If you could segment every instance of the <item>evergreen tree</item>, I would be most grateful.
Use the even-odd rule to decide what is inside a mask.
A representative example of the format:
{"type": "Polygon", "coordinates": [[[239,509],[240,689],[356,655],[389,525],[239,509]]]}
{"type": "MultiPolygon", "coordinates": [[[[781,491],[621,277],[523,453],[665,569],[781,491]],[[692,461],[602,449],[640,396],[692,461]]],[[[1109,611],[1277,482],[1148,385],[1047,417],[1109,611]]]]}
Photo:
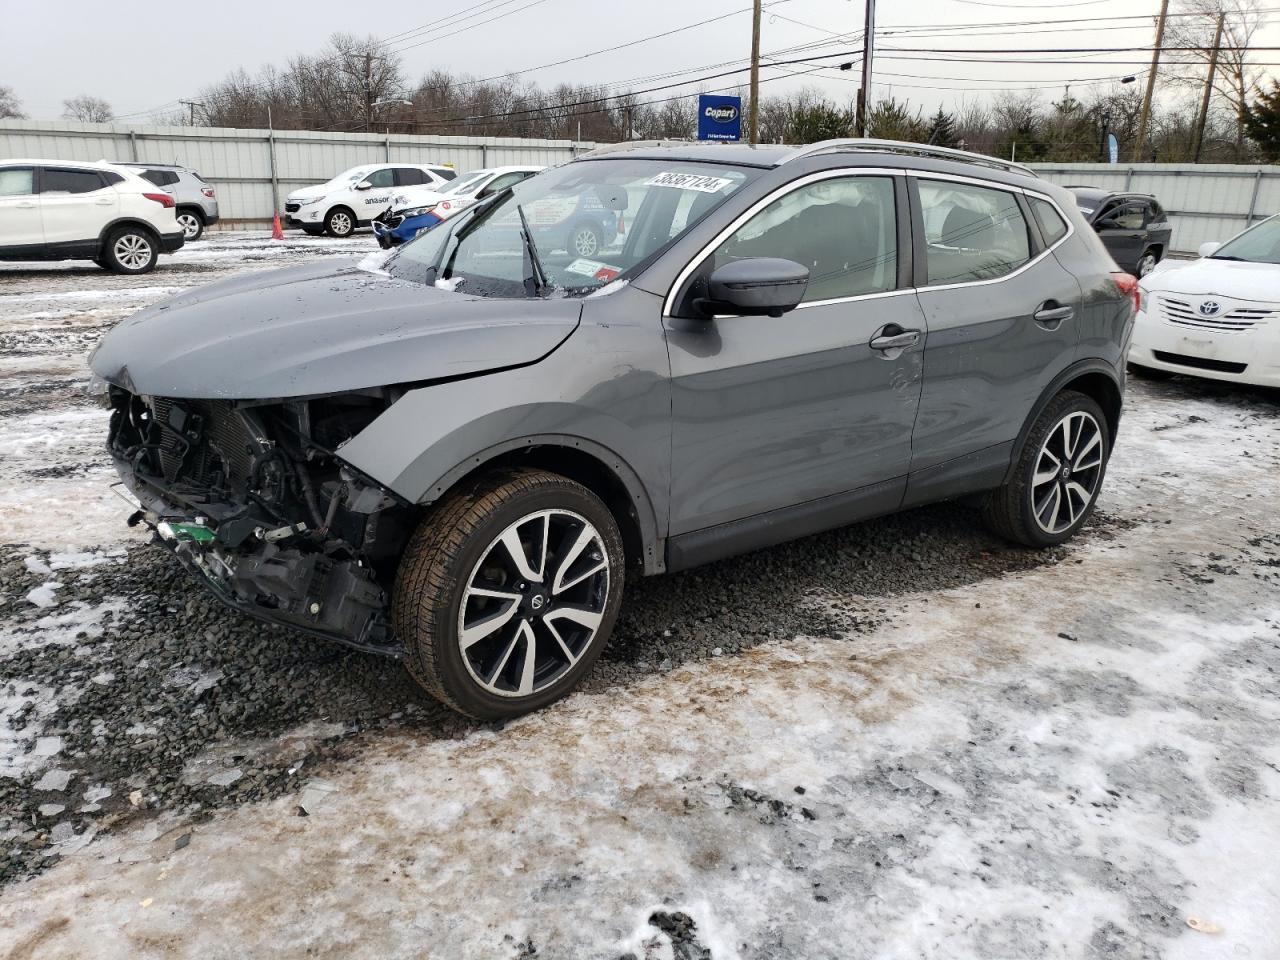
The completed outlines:
{"type": "Polygon", "coordinates": [[[952,116],[944,111],[940,105],[935,115],[929,121],[929,128],[928,143],[936,146],[953,148],[958,145],[955,120],[952,116]]]}
{"type": "Polygon", "coordinates": [[[1241,117],[1247,136],[1257,143],[1265,159],[1269,162],[1280,160],[1280,82],[1273,81],[1271,91],[1261,93],[1252,105],[1245,103],[1241,113],[1241,117]]]}

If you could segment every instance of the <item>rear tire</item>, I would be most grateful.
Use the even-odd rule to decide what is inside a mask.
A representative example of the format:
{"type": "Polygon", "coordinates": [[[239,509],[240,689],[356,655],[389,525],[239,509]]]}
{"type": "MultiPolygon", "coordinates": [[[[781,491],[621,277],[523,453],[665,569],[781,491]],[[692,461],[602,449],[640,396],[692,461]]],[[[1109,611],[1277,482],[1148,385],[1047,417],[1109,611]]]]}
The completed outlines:
{"type": "Polygon", "coordinates": [[[150,272],[155,267],[159,253],[159,245],[154,235],[139,227],[125,225],[114,230],[107,236],[101,256],[102,261],[108,270],[123,274],[141,274],[150,272]]]}
{"type": "Polygon", "coordinates": [[[192,209],[183,209],[178,212],[176,219],[184,234],[184,242],[193,242],[201,239],[205,228],[203,217],[192,209]]]}
{"type": "Polygon", "coordinates": [[[1052,399],[1035,421],[1025,441],[1009,482],[988,495],[982,511],[986,522],[995,534],[1022,545],[1041,548],[1057,545],[1073,536],[1092,514],[1102,484],[1111,449],[1109,425],[1099,405],[1091,398],[1075,391],[1064,391],[1052,399]]]}
{"type": "Polygon", "coordinates": [[[325,219],[325,231],[331,236],[337,238],[344,238],[350,236],[356,228],[356,219],[354,214],[348,209],[344,207],[336,207],[327,213],[325,219]]]}
{"type": "Polygon", "coordinates": [[[1160,261],[1161,257],[1159,251],[1154,249],[1147,249],[1139,260],[1133,273],[1140,279],[1150,274],[1160,261]]]}
{"type": "Polygon", "coordinates": [[[611,633],[620,606],[624,580],[623,544],[616,522],[607,507],[585,487],[566,478],[539,470],[494,473],[442,499],[414,533],[401,561],[392,598],[393,627],[405,648],[408,673],[429,693],[457,711],[482,720],[505,720],[545,706],[568,694],[592,667],[611,633]]]}

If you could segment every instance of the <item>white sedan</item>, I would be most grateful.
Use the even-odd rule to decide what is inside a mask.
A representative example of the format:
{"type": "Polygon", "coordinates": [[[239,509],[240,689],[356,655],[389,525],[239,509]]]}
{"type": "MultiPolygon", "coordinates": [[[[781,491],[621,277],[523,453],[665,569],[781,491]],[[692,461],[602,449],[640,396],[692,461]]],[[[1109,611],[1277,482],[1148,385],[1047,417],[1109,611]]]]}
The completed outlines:
{"type": "Polygon", "coordinates": [[[1129,357],[1134,372],[1162,371],[1280,388],[1280,217],[1271,217],[1222,244],[1206,243],[1200,247],[1200,259],[1184,264],[1167,260],[1140,281],[1140,301],[1129,357]]]}

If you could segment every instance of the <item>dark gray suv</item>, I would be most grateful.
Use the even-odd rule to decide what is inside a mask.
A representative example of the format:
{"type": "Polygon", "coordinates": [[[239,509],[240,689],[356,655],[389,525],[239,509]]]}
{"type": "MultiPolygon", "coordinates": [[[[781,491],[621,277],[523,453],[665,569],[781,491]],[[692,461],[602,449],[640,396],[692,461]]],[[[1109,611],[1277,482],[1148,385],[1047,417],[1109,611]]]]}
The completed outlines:
{"type": "Polygon", "coordinates": [[[1137,282],[1116,269],[1069,194],[1011,163],[918,145],[851,140],[798,148],[681,144],[629,145],[597,151],[489,198],[376,263],[312,264],[215,283],[184,293],[118,324],[90,359],[112,416],[108,446],[145,522],[215,596],[245,612],[360,648],[399,656],[426,689],[455,708],[482,719],[512,716],[550,703],[573,688],[598,656],[618,613],[626,575],[669,572],[927,502],[978,494],[995,531],[1030,547],[1058,544],[1079,530],[1094,507],[1118,425],[1137,282]],[[618,239],[589,258],[566,249],[539,249],[537,228],[586,202],[617,215],[618,239]]]}

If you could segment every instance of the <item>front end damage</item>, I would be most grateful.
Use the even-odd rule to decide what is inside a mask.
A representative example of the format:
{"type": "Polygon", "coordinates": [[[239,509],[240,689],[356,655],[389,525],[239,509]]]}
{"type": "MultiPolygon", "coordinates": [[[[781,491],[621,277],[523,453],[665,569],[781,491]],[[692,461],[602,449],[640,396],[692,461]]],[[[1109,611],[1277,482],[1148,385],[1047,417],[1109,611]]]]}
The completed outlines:
{"type": "Polygon", "coordinates": [[[139,507],[129,523],[145,522],[190,571],[222,601],[243,612],[365,650],[397,656],[402,652],[389,627],[389,599],[397,561],[416,522],[415,508],[343,462],[335,451],[379,415],[394,399],[385,389],[272,402],[177,399],[136,395],[113,385],[107,395],[112,411],[108,446],[123,481],[139,507]]]}

